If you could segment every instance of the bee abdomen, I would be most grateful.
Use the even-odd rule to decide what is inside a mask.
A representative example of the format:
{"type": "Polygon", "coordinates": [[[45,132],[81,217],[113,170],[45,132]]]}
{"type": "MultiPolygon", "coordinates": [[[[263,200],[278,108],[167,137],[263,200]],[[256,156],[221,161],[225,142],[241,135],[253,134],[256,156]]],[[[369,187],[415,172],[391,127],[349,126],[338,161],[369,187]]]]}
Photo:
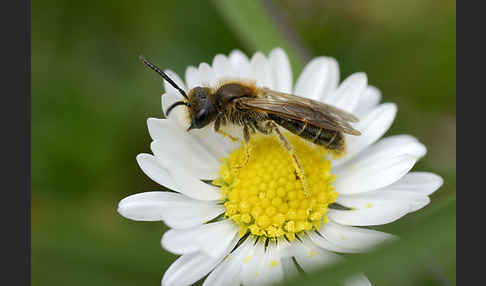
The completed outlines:
{"type": "Polygon", "coordinates": [[[344,150],[344,138],[342,133],[338,131],[330,130],[317,127],[309,123],[303,121],[291,119],[287,119],[273,115],[269,118],[279,125],[291,132],[306,140],[318,145],[324,146],[329,149],[336,150],[344,150]]]}

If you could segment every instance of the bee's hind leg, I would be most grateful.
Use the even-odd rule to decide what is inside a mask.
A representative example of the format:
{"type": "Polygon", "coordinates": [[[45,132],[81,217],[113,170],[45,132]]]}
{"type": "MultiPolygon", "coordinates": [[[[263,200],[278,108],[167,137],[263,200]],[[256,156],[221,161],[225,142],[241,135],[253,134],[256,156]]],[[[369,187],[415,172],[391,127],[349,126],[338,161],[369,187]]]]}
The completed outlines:
{"type": "Polygon", "coordinates": [[[269,122],[269,128],[277,133],[279,139],[283,147],[290,153],[291,157],[297,176],[300,180],[306,197],[308,197],[310,194],[307,183],[304,170],[301,164],[298,159],[297,155],[295,154],[293,146],[281,132],[276,124],[272,122],[269,122]]]}

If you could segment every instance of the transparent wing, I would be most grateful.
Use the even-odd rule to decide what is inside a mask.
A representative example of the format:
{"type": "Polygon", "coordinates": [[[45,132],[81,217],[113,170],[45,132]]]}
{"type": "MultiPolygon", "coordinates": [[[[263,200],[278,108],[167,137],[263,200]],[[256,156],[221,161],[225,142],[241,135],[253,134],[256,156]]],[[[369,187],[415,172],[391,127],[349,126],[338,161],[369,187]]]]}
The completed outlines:
{"type": "Polygon", "coordinates": [[[361,133],[353,128],[348,122],[356,122],[360,120],[357,117],[347,112],[330,105],[324,103],[293,95],[274,91],[266,88],[259,89],[259,96],[254,98],[246,97],[238,99],[238,107],[244,109],[255,109],[260,111],[277,115],[283,117],[307,122],[317,127],[332,130],[338,131],[353,135],[360,135],[361,133]]]}

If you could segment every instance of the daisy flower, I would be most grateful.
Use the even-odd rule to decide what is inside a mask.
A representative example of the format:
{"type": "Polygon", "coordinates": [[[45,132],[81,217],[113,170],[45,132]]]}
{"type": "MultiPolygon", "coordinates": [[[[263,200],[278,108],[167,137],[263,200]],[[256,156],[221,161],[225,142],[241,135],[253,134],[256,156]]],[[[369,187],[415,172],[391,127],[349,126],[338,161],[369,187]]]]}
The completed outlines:
{"type": "MultiPolygon", "coordinates": [[[[363,227],[387,224],[424,207],[430,202],[429,195],[442,185],[442,178],[432,173],[410,171],[414,165],[426,152],[426,147],[410,135],[389,136],[380,140],[394,120],[397,109],[394,103],[380,103],[381,95],[378,89],[368,84],[366,73],[354,73],[339,84],[339,68],[335,58],[317,57],[307,64],[294,86],[288,57],[282,49],[276,48],[267,57],[259,51],[250,58],[237,49],[228,55],[217,55],[211,65],[202,62],[198,67],[189,66],[185,73],[185,82],[171,70],[165,71],[175,83],[187,92],[197,86],[216,86],[226,79],[253,80],[255,85],[324,102],[356,115],[361,120],[352,126],[361,132],[360,136],[345,135],[346,152],[337,158],[324,148],[309,143],[290,133],[284,133],[292,144],[305,172],[309,193],[304,193],[301,182],[295,174],[293,162],[275,136],[252,136],[249,146],[251,152],[246,164],[241,164],[246,152],[240,142],[214,132],[213,126],[187,131],[189,124],[184,106],[174,108],[166,119],[148,118],[152,154],[139,154],[136,161],[147,176],[170,191],[157,191],[134,194],[120,201],[118,211],[123,217],[140,221],[162,221],[172,229],[164,233],[161,242],[163,249],[181,256],[167,269],[162,279],[162,285],[190,285],[205,277],[204,285],[268,285],[339,261],[339,253],[354,253],[367,251],[395,237],[389,234],[363,227]]],[[[163,112],[167,115],[167,108],[183,98],[175,88],[164,81],[165,92],[162,96],[163,112]]],[[[371,285],[362,273],[342,282],[346,285],[371,285]]]]}

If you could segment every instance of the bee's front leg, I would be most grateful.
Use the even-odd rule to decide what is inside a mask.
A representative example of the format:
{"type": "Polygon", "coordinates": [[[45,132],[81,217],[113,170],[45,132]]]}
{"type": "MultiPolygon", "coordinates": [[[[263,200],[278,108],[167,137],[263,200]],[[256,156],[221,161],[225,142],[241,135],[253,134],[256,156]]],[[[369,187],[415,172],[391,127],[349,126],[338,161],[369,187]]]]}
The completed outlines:
{"type": "Polygon", "coordinates": [[[214,131],[220,134],[224,137],[227,137],[234,142],[237,142],[238,140],[238,139],[227,133],[222,130],[221,129],[221,124],[225,122],[223,116],[224,115],[218,115],[215,120],[214,123],[214,131]]]}
{"type": "Polygon", "coordinates": [[[283,147],[290,153],[292,160],[297,176],[300,180],[302,182],[302,186],[305,194],[308,197],[310,194],[307,183],[305,175],[304,170],[297,156],[294,151],[294,147],[293,146],[282,133],[274,122],[270,121],[268,123],[268,127],[266,128],[272,128],[269,130],[271,130],[277,133],[279,139],[283,147]]]}

